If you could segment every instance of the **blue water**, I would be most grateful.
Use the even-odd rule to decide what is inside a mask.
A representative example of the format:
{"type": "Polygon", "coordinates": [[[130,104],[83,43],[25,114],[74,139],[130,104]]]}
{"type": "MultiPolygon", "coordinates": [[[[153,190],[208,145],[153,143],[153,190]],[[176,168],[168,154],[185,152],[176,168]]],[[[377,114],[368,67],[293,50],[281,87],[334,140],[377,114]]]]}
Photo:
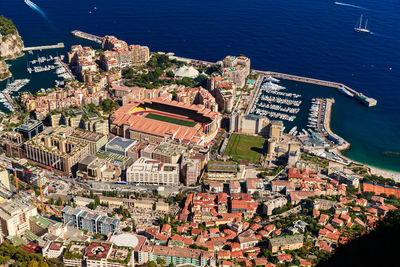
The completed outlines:
{"type": "MultiPolygon", "coordinates": [[[[99,35],[112,34],[131,43],[148,45],[152,51],[174,52],[181,56],[216,61],[228,54],[245,54],[252,59],[252,68],[288,73],[341,82],[378,100],[378,106],[368,109],[352,99],[337,96],[335,92],[326,92],[327,88],[315,87],[314,90],[326,90],[320,94],[332,94],[336,100],[332,124],[333,130],[352,143],[352,148],[344,153],[352,159],[383,168],[400,171],[400,156],[386,151],[400,152],[400,104],[400,2],[396,0],[365,0],[343,1],[346,5],[338,5],[331,1],[312,0],[304,1],[282,0],[278,1],[262,0],[205,0],[201,1],[173,0],[168,1],[156,0],[141,1],[137,0],[37,0],[33,1],[42,9],[46,17],[26,5],[23,0],[1,0],[0,13],[14,20],[26,45],[52,44],[62,41],[68,46],[82,42],[69,34],[70,30],[78,29],[99,35]],[[362,13],[369,21],[369,28],[375,34],[369,35],[355,33],[353,29],[362,13]]],[[[30,86],[41,88],[40,81],[34,80],[30,86]]],[[[21,59],[15,65],[24,66],[21,59]]],[[[16,66],[15,75],[20,74],[16,66]]]]}

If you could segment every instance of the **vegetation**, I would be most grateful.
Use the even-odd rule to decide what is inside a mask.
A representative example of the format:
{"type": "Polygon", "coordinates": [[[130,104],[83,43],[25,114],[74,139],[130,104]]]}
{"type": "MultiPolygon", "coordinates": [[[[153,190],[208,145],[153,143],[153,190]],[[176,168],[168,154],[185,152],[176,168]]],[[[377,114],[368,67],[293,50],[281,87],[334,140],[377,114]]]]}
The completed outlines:
{"type": "Polygon", "coordinates": [[[148,114],[147,114],[146,118],[162,121],[179,125],[190,127],[194,127],[196,124],[196,122],[189,121],[175,118],[171,117],[164,116],[156,114],[150,113],[148,114]]]}
{"type": "Polygon", "coordinates": [[[8,19],[3,16],[0,16],[0,33],[2,36],[4,42],[5,40],[5,38],[9,35],[17,33],[17,30],[12,20],[8,19]]]}
{"type": "Polygon", "coordinates": [[[383,178],[382,176],[372,175],[374,174],[365,176],[363,181],[366,182],[370,182],[382,185],[386,185],[400,187],[400,183],[395,182],[393,179],[391,179],[383,178]]]}
{"type": "Polygon", "coordinates": [[[276,208],[272,211],[272,214],[275,215],[283,213],[293,208],[293,204],[292,203],[288,203],[284,205],[284,206],[276,208]]]}
{"type": "Polygon", "coordinates": [[[7,242],[3,242],[0,246],[0,265],[9,263],[10,260],[16,261],[9,266],[15,266],[26,267],[30,266],[51,267],[63,266],[62,262],[57,259],[48,259],[44,257],[40,254],[31,254],[27,252],[20,247],[16,247],[11,244],[7,242]]]}
{"type": "Polygon", "coordinates": [[[285,167],[286,166],[280,165],[270,170],[266,169],[262,170],[260,174],[261,177],[264,178],[268,176],[275,176],[282,171],[285,167]]]}
{"type": "Polygon", "coordinates": [[[265,144],[265,139],[261,137],[250,136],[238,134],[232,134],[224,154],[230,156],[234,160],[240,160],[253,163],[259,163],[260,158],[263,152],[264,142],[265,144]]]}

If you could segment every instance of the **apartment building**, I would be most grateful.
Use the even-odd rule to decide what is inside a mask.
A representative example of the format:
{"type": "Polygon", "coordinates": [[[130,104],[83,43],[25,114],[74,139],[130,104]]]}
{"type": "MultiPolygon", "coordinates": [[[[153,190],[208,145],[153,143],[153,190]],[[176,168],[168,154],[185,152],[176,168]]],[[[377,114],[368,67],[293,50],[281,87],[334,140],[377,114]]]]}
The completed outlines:
{"type": "Polygon", "coordinates": [[[175,266],[183,265],[187,264],[193,266],[216,266],[216,260],[215,253],[211,251],[206,251],[198,249],[183,248],[177,247],[169,247],[156,245],[152,246],[143,245],[141,249],[138,254],[138,260],[139,264],[144,264],[148,261],[155,261],[159,258],[166,260],[166,265],[172,264],[175,266]]]}
{"type": "Polygon", "coordinates": [[[55,128],[49,128],[25,143],[25,148],[26,158],[39,164],[45,166],[52,166],[53,169],[65,175],[72,175],[73,171],[77,163],[85,157],[90,154],[90,147],[89,143],[69,137],[73,130],[73,128],[62,126],[55,128]]]}
{"type": "Polygon", "coordinates": [[[112,233],[119,230],[120,220],[115,218],[111,218],[107,216],[78,209],[75,209],[69,206],[65,206],[62,211],[63,223],[68,225],[82,230],[86,230],[91,233],[99,233],[107,235],[107,234],[112,233]]]}
{"type": "Polygon", "coordinates": [[[1,204],[0,207],[0,227],[1,233],[5,236],[21,236],[26,232],[24,231],[30,230],[29,218],[38,215],[36,207],[27,204],[17,199],[13,199],[1,204]]]}
{"type": "Polygon", "coordinates": [[[135,162],[127,169],[126,174],[127,183],[149,184],[160,185],[179,185],[179,177],[180,173],[179,169],[179,164],[175,164],[163,163],[159,161],[151,159],[145,158],[140,158],[135,162]]]}

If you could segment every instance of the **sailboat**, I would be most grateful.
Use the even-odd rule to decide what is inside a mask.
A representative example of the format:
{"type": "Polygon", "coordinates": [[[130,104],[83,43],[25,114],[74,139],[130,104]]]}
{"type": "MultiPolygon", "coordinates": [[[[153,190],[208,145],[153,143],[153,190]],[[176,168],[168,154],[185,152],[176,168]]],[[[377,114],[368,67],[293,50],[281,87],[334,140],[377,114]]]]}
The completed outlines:
{"type": "Polygon", "coordinates": [[[362,27],[362,21],[363,15],[361,15],[360,20],[358,27],[356,26],[354,29],[355,32],[366,33],[370,33],[370,30],[367,29],[368,19],[367,19],[364,27],[362,27]]]}

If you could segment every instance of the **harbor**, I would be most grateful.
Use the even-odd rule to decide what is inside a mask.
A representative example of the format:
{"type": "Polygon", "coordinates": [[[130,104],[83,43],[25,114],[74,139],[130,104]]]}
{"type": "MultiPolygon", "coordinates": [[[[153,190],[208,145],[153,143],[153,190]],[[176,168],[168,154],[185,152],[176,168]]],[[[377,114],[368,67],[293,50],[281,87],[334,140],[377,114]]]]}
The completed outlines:
{"type": "Polygon", "coordinates": [[[306,83],[314,84],[329,87],[335,88],[343,91],[343,89],[353,94],[354,97],[359,101],[368,107],[372,107],[376,105],[377,104],[377,100],[366,96],[362,93],[355,90],[341,83],[327,81],[316,79],[304,77],[293,75],[280,73],[268,71],[255,71],[258,73],[262,75],[270,76],[274,78],[281,79],[291,80],[306,83]]]}

